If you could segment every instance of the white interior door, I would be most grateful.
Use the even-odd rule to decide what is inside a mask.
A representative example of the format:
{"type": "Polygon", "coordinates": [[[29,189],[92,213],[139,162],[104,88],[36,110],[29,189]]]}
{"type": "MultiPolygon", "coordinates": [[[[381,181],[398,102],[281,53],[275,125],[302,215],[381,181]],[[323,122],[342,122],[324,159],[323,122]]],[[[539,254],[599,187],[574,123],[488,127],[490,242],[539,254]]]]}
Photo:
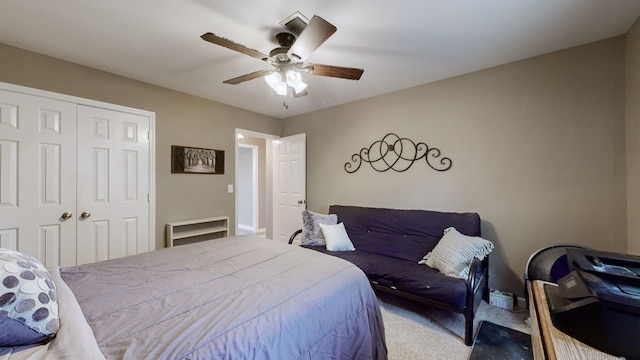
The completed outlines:
{"type": "Polygon", "coordinates": [[[153,240],[149,238],[149,207],[150,177],[149,162],[149,138],[150,118],[147,116],[86,106],[78,106],[78,213],[77,240],[78,264],[94,262],[149,251],[153,240]]]}
{"type": "Polygon", "coordinates": [[[40,97],[0,90],[0,247],[9,248],[34,256],[47,267],[75,265],[76,235],[75,191],[76,187],[75,169],[76,163],[76,105],[72,103],[40,97]]]}
{"type": "Polygon", "coordinates": [[[275,181],[276,185],[275,220],[274,238],[283,241],[288,241],[291,234],[302,227],[302,221],[301,212],[306,209],[306,135],[305,133],[282,138],[275,141],[275,145],[276,149],[274,158],[276,162],[275,181]]]}

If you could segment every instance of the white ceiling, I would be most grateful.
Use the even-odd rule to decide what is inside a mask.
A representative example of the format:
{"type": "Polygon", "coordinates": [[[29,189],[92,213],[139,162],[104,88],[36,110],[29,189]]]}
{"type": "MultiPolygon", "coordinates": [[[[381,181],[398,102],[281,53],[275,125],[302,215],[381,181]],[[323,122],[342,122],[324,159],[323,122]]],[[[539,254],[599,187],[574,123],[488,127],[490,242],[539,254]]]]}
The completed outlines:
{"type": "Polygon", "coordinates": [[[281,0],[275,1],[251,0],[0,0],[0,42],[164,87],[279,118],[291,116],[427,83],[623,34],[630,28],[640,15],[640,0],[359,0],[281,0]],[[309,57],[309,62],[365,69],[360,81],[305,75],[310,95],[299,98],[278,96],[260,78],[237,85],[222,84],[224,80],[262,69],[271,69],[270,64],[201,40],[200,35],[211,32],[267,54],[277,45],[273,36],[282,30],[279,23],[298,10],[307,17],[319,15],[337,27],[337,32],[309,57]]]}

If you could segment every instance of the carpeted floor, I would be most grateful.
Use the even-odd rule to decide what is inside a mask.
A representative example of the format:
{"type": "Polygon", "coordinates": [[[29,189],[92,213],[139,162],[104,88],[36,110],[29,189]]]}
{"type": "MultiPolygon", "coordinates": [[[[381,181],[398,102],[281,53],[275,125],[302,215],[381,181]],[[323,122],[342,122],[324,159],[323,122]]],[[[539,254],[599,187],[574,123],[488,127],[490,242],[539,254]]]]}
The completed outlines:
{"type": "MultiPolygon", "coordinates": [[[[389,360],[428,359],[467,360],[473,348],[464,345],[464,315],[438,309],[382,293],[378,293],[385,326],[389,360]]],[[[529,314],[523,309],[517,309],[513,312],[495,307],[483,302],[479,308],[475,320],[475,330],[477,330],[479,322],[484,320],[529,334],[531,329],[525,321],[529,314]]]]}

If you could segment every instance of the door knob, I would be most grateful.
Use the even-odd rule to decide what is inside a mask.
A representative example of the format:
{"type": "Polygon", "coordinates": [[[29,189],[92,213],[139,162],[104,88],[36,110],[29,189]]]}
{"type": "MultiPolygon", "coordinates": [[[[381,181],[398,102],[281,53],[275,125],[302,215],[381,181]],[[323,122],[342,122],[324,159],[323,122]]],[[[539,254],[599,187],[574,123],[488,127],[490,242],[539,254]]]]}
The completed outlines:
{"type": "Polygon", "coordinates": [[[63,214],[62,212],[61,218],[65,220],[66,220],[72,217],[74,215],[70,212],[64,212],[63,214]]]}
{"type": "Polygon", "coordinates": [[[80,216],[81,216],[81,218],[85,219],[90,217],[91,215],[91,213],[87,211],[83,211],[85,212],[82,212],[80,216]]]}

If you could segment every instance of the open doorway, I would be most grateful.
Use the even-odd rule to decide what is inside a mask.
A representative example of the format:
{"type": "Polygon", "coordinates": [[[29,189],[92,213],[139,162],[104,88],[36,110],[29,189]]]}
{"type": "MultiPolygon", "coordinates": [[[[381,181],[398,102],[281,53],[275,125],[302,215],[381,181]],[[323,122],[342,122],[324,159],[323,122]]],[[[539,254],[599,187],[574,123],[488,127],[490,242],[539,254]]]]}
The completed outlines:
{"type": "Polygon", "coordinates": [[[236,234],[257,234],[268,238],[272,237],[273,214],[271,210],[273,206],[273,141],[278,138],[277,136],[240,129],[236,129],[236,143],[235,152],[236,166],[235,193],[236,207],[235,226],[236,234]]]}
{"type": "Polygon", "coordinates": [[[239,143],[237,151],[237,185],[236,189],[238,209],[238,233],[258,233],[260,226],[258,217],[260,208],[261,192],[258,191],[259,187],[258,150],[258,145],[239,143]]]}

